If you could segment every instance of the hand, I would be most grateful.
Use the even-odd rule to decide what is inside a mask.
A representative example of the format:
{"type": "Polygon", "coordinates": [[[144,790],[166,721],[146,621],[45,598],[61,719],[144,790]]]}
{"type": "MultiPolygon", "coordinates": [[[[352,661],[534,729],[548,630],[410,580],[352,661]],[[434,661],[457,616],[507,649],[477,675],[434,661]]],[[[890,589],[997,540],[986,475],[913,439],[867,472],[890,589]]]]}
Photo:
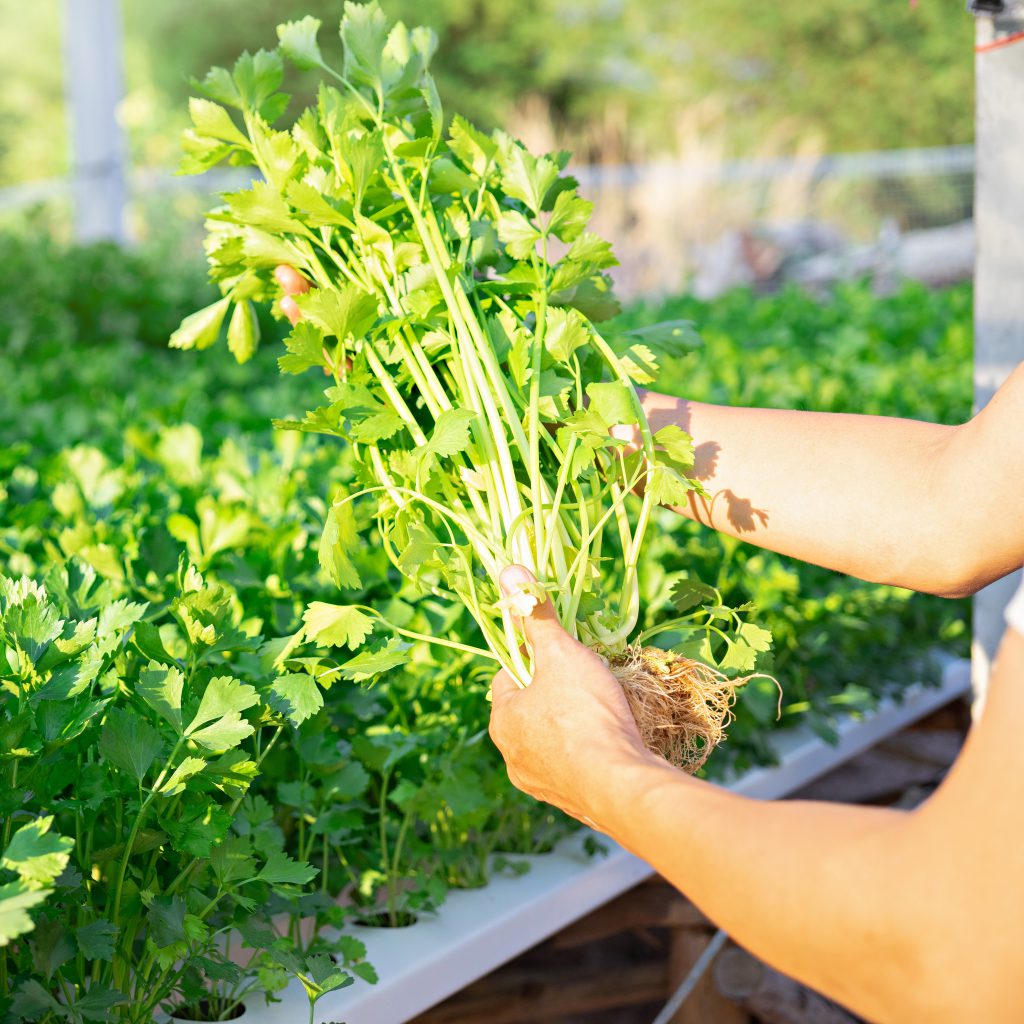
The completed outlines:
{"type": "Polygon", "coordinates": [[[293,296],[299,294],[303,294],[309,291],[312,285],[292,267],[284,264],[277,266],[274,271],[274,275],[286,294],[280,301],[280,307],[290,322],[294,325],[302,318],[301,311],[293,296]]]}
{"type": "MultiPolygon", "coordinates": [[[[612,794],[614,777],[625,765],[649,760],[620,685],[599,656],[575,640],[562,628],[549,599],[537,605],[523,623],[536,668],[531,685],[521,690],[504,670],[493,678],[490,735],[506,760],[510,780],[519,789],[601,829],[612,794]]],[[[511,566],[503,572],[499,582],[506,597],[516,593],[535,578],[522,566],[511,566]]]]}

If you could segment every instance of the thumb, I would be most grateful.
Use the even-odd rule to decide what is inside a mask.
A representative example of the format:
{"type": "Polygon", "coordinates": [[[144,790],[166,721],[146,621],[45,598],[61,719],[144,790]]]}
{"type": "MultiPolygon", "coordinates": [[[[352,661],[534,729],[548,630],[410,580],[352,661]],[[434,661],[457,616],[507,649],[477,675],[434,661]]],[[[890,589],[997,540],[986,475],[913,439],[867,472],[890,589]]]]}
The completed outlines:
{"type": "Polygon", "coordinates": [[[565,634],[550,600],[530,571],[521,565],[508,566],[500,575],[499,582],[507,607],[521,619],[523,629],[530,644],[535,649],[540,645],[565,634]]]}

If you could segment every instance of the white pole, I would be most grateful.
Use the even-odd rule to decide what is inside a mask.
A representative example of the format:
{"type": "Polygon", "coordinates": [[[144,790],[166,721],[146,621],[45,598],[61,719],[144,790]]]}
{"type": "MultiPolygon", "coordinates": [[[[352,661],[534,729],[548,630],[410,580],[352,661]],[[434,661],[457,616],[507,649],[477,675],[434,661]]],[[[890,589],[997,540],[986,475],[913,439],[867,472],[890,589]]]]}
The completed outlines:
{"type": "Polygon", "coordinates": [[[107,238],[123,242],[126,237],[125,208],[127,196],[125,176],[125,149],[123,135],[116,118],[116,108],[123,95],[120,10],[118,0],[64,0],[65,28],[66,96],[71,130],[73,191],[75,206],[75,236],[80,242],[107,238]]]}
{"type": "MultiPolygon", "coordinates": [[[[977,232],[975,287],[975,408],[982,408],[1013,369],[1024,360],[1024,178],[1020,175],[1024,162],[1024,3],[995,0],[974,0],[973,9],[978,13],[976,71],[977,96],[975,217],[977,232]]],[[[1016,574],[981,591],[974,600],[973,674],[976,693],[983,694],[993,660],[1004,629],[1003,612],[1020,576],[1016,574]]],[[[1009,506],[1003,510],[1007,529],[1019,527],[1022,508],[1009,506]]]]}

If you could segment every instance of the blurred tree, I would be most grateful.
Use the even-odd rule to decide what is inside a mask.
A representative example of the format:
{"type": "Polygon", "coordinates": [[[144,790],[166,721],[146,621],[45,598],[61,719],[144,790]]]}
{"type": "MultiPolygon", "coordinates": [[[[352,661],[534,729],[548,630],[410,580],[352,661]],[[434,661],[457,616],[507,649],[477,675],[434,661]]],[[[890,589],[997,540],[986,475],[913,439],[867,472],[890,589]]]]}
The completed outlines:
{"type": "MultiPolygon", "coordinates": [[[[754,3],[749,0],[646,0],[432,0],[385,0],[386,10],[410,23],[431,23],[443,40],[435,65],[440,89],[449,107],[488,127],[509,122],[513,109],[527,97],[540,98],[559,141],[593,158],[609,148],[590,128],[612,107],[625,113],[634,157],[675,149],[674,121],[687,106],[710,96],[719,101],[723,132],[732,151],[744,151],[781,121],[790,120],[794,130],[818,135],[832,151],[962,143],[973,137],[973,20],[957,5],[931,0],[914,11],[907,4],[864,0],[824,0],[795,4],[754,3]]],[[[183,70],[201,74],[210,64],[228,62],[242,49],[271,45],[276,22],[310,12],[324,20],[327,40],[340,11],[337,0],[207,0],[182,0],[170,5],[128,0],[130,32],[147,56],[148,76],[169,99],[182,100],[186,91],[183,70]]]]}
{"type": "MultiPolygon", "coordinates": [[[[649,32],[647,5],[596,0],[434,0],[428,6],[414,0],[383,0],[386,12],[411,24],[430,23],[443,42],[435,62],[435,72],[445,104],[487,128],[505,123],[518,100],[527,95],[541,96],[557,125],[571,130],[595,115],[613,93],[631,92],[637,106],[648,99],[657,79],[632,73],[633,82],[616,71],[616,64],[627,71],[641,56],[649,32]]],[[[338,0],[245,0],[179,0],[173,4],[150,4],[142,0],[126,0],[127,31],[134,44],[129,73],[151,101],[140,105],[140,122],[149,121],[155,88],[178,113],[188,92],[186,73],[200,76],[213,64],[230,64],[242,49],[253,50],[275,44],[274,26],[280,21],[310,13],[324,21],[323,50],[340,61],[340,45],[334,30],[342,7],[338,0]]],[[[289,86],[303,103],[312,97],[315,78],[290,72],[289,86]]]]}
{"type": "Polygon", "coordinates": [[[973,59],[974,23],[961,4],[941,0],[927,0],[916,6],[891,0],[820,0],[785,4],[730,0],[694,0],[679,5],[672,29],[691,46],[689,62],[683,72],[692,95],[716,93],[726,96],[737,117],[737,142],[753,138],[784,116],[794,117],[819,131],[832,152],[963,143],[973,140],[973,59]]]}
{"type": "MultiPolygon", "coordinates": [[[[833,151],[962,143],[973,138],[972,20],[956,2],[925,0],[913,10],[906,1],[834,0],[786,4],[731,0],[454,0],[383,0],[387,11],[412,23],[429,22],[443,38],[435,69],[445,104],[487,127],[502,124],[576,150],[577,159],[639,159],[679,151],[680,120],[697,106],[715,111],[710,128],[729,155],[750,152],[783,122],[788,136],[817,135],[833,151]],[[543,122],[537,135],[529,133],[530,119],[543,122]]],[[[202,76],[212,63],[230,63],[241,50],[273,46],[275,23],[308,13],[323,19],[325,50],[338,45],[332,27],[341,14],[341,0],[122,0],[126,26],[126,69],[130,90],[121,111],[139,163],[166,165],[175,163],[190,75],[202,76]]],[[[59,4],[0,0],[0,64],[6,71],[0,95],[0,183],[64,174],[67,160],[60,101],[61,67],[59,4]]],[[[297,102],[309,99],[312,83],[297,76],[290,80],[297,102]]]]}

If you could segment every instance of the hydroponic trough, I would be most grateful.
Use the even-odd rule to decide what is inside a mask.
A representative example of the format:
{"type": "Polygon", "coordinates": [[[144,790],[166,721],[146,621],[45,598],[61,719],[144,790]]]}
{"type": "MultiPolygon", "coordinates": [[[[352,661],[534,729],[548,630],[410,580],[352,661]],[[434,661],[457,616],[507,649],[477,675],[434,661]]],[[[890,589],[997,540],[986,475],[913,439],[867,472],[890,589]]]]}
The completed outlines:
{"type": "MultiPolygon", "coordinates": [[[[651,875],[651,867],[603,836],[585,830],[567,839],[551,854],[518,858],[530,862],[530,871],[518,877],[496,876],[484,889],[452,891],[438,913],[402,930],[354,927],[348,930],[366,943],[368,960],[376,967],[382,980],[373,987],[363,981],[321,999],[314,1018],[320,1024],[402,1024],[651,875]],[[609,853],[590,857],[583,852],[584,839],[596,836],[609,853]]],[[[838,726],[839,741],[831,746],[804,726],[778,732],[773,742],[780,762],[774,767],[753,769],[727,784],[729,789],[754,798],[773,799],[783,797],[970,690],[970,662],[954,658],[946,663],[939,687],[911,686],[900,703],[889,700],[862,717],[849,716],[838,726]]],[[[243,1019],[248,1024],[290,1024],[308,1019],[308,1002],[300,985],[294,982],[283,994],[281,1003],[249,1006],[243,1019]]]]}

